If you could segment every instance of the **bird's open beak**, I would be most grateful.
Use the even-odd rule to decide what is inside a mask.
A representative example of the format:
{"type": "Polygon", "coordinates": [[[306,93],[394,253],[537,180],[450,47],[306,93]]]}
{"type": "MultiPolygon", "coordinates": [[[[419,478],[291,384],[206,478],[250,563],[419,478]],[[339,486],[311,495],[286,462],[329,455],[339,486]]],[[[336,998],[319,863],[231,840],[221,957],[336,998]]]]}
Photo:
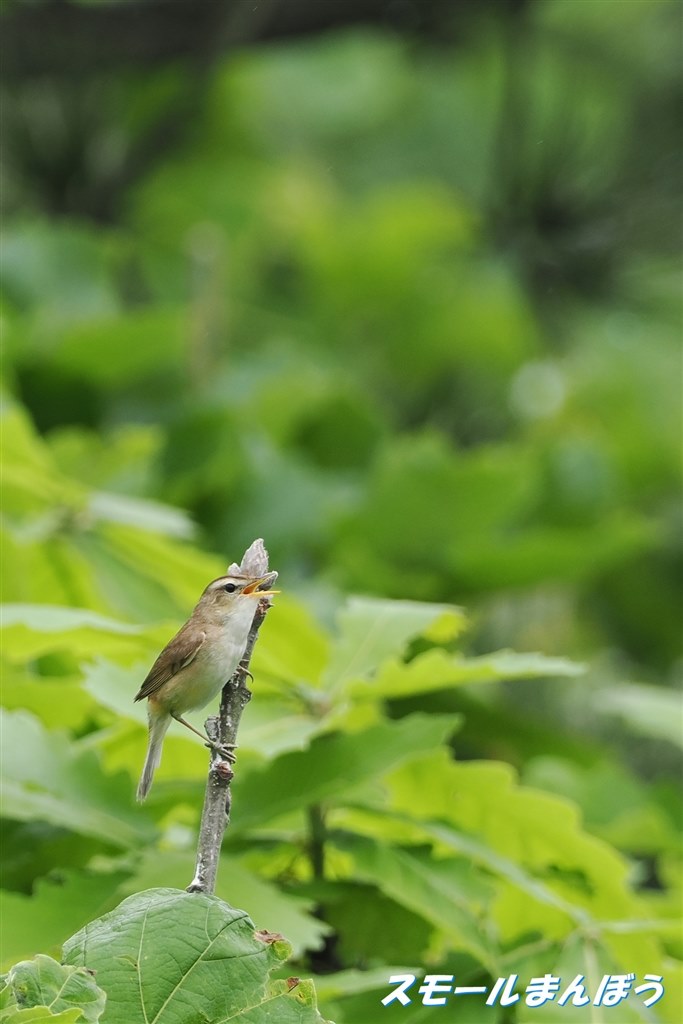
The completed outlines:
{"type": "Polygon", "coordinates": [[[254,595],[258,594],[259,598],[273,595],[279,592],[270,589],[277,579],[278,575],[277,571],[272,571],[249,582],[242,591],[243,595],[254,595]]]}

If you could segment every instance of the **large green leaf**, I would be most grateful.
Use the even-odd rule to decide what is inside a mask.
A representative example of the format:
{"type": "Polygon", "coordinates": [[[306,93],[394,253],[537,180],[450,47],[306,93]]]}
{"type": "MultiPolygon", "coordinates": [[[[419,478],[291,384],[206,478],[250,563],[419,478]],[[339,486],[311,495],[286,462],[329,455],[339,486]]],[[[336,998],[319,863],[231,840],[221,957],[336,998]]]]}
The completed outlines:
{"type": "Polygon", "coordinates": [[[314,1024],[321,1021],[311,982],[270,980],[270,974],[288,958],[292,948],[278,936],[257,933],[246,912],[234,909],[216,897],[163,888],[148,890],[127,898],[112,912],[86,926],[64,945],[64,962],[97,971],[98,982],[107,992],[108,1001],[102,1024],[187,1024],[190,1019],[209,1024],[226,1024],[230,1021],[252,1024],[314,1024]]]}
{"type": "MultiPolygon", "coordinates": [[[[250,871],[239,858],[223,854],[220,859],[215,894],[230,904],[240,903],[257,927],[283,934],[291,945],[295,956],[300,956],[305,949],[316,949],[321,946],[325,935],[330,931],[329,926],[312,914],[313,908],[311,901],[288,893],[250,871]]],[[[150,848],[145,851],[135,873],[121,886],[121,892],[126,894],[152,887],[183,887],[188,885],[195,872],[195,853],[150,848]]]]}
{"type": "Polygon", "coordinates": [[[243,777],[237,772],[235,780],[231,828],[240,829],[263,823],[288,812],[328,798],[343,802],[345,794],[360,783],[370,782],[398,765],[440,745],[454,731],[458,717],[416,714],[395,722],[385,722],[355,733],[327,735],[315,738],[307,750],[287,753],[278,758],[261,771],[254,771],[243,777]]]}
{"type": "Polygon", "coordinates": [[[538,929],[541,934],[562,937],[572,927],[609,931],[610,922],[637,922],[655,935],[662,922],[646,921],[650,914],[629,885],[628,864],[613,848],[583,830],[576,806],[565,799],[518,784],[513,770],[507,765],[491,762],[449,763],[441,753],[433,753],[396,768],[387,782],[392,794],[390,806],[418,824],[421,831],[447,849],[472,859],[500,879],[501,887],[493,909],[502,938],[510,942],[528,930],[538,929]]]}
{"type": "Polygon", "coordinates": [[[57,1016],[63,1012],[76,1008],[79,1012],[73,1019],[93,1024],[97,1024],[104,1010],[106,999],[104,991],[98,986],[92,973],[83,967],[62,965],[48,956],[39,953],[33,960],[20,961],[9,970],[6,980],[19,1007],[47,1008],[49,1012],[57,1016]]]}
{"type": "Polygon", "coordinates": [[[21,711],[12,712],[0,711],[0,726],[3,738],[0,754],[2,769],[2,810],[4,816],[21,820],[43,820],[104,841],[117,847],[127,847],[150,839],[155,831],[147,814],[133,805],[131,780],[124,775],[110,776],[105,774],[94,754],[70,745],[65,736],[47,731],[38,720],[21,711]]]}
{"type": "Polygon", "coordinates": [[[394,601],[356,597],[349,600],[339,616],[338,631],[325,675],[326,684],[333,687],[346,679],[366,676],[389,657],[400,655],[411,640],[418,636],[432,634],[441,639],[454,638],[465,626],[465,617],[462,610],[449,605],[432,604],[409,601],[394,601]]]}

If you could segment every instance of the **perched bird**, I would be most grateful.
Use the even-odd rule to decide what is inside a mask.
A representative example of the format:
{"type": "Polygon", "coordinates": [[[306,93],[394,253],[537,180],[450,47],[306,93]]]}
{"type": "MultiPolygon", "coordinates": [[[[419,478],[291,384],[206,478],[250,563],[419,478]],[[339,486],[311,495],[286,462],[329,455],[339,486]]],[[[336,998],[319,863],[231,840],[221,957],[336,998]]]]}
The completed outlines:
{"type": "MultiPolygon", "coordinates": [[[[147,753],[137,792],[137,801],[143,801],[149,792],[155,770],[159,765],[164,737],[173,718],[207,741],[204,736],[182,717],[185,712],[203,707],[213,699],[235,672],[242,658],[259,600],[276,592],[269,590],[277,578],[277,572],[272,571],[261,576],[251,577],[235,573],[232,566],[228,574],[213,581],[205,589],[190,618],[160,653],[134,700],[148,699],[149,736],[147,753]]],[[[235,760],[230,751],[220,748],[222,755],[229,760],[235,760]]]]}

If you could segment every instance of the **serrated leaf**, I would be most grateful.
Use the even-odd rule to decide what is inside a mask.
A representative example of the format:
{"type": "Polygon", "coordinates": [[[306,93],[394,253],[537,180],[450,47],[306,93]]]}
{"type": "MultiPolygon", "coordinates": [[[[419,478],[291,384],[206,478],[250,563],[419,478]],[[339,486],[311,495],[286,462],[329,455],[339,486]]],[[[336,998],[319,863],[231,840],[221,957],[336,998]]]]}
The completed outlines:
{"type": "Polygon", "coordinates": [[[327,686],[336,687],[345,679],[362,677],[373,671],[388,658],[400,655],[411,640],[435,629],[440,640],[457,636],[465,626],[465,616],[462,610],[449,605],[424,603],[409,601],[395,601],[361,597],[354,597],[349,600],[339,615],[338,634],[333,645],[330,662],[323,676],[327,686]]]}
{"type": "Polygon", "coordinates": [[[518,784],[513,768],[497,762],[447,762],[439,752],[397,768],[387,782],[392,793],[391,805],[405,816],[420,822],[420,829],[447,848],[471,858],[505,882],[495,914],[503,938],[510,940],[529,929],[538,928],[542,933],[565,934],[571,922],[582,927],[599,928],[598,922],[637,920],[649,916],[628,885],[628,863],[614,850],[582,829],[577,806],[562,798],[518,784]],[[509,902],[507,884],[525,895],[526,901],[509,902]]]}
{"type": "Polygon", "coordinates": [[[276,1021],[280,1024],[320,1024],[322,1019],[316,1009],[315,994],[311,986],[301,982],[290,989],[286,982],[272,982],[269,975],[288,958],[291,948],[285,941],[260,940],[246,912],[233,909],[216,897],[163,888],[148,890],[125,899],[114,911],[93,922],[64,944],[64,962],[97,971],[98,983],[104,987],[109,997],[102,1024],[187,1024],[189,1017],[203,1024],[224,1024],[228,1021],[256,1024],[276,1021]]]}
{"type": "Polygon", "coordinates": [[[86,751],[82,752],[68,742],[65,736],[47,731],[38,720],[23,712],[7,712],[0,709],[0,725],[3,741],[0,753],[2,772],[2,806],[4,815],[21,821],[42,820],[100,839],[115,846],[128,847],[151,838],[155,830],[145,812],[133,806],[130,779],[121,775],[114,777],[105,774],[94,754],[86,751]]]}
{"type": "Polygon", "coordinates": [[[14,965],[7,974],[7,983],[12,988],[18,1005],[22,1007],[47,1007],[51,1014],[59,1015],[64,1011],[78,1009],[80,1018],[88,1024],[97,1024],[104,1010],[106,999],[105,993],[97,984],[93,975],[83,967],[74,967],[60,964],[49,956],[39,954],[32,960],[24,960],[14,965]]]}
{"type": "Polygon", "coordinates": [[[385,722],[353,734],[336,734],[317,737],[306,751],[286,753],[260,771],[254,771],[244,778],[237,774],[233,786],[234,793],[231,829],[246,828],[268,821],[287,812],[330,797],[343,800],[344,793],[352,787],[380,776],[402,762],[441,745],[456,727],[458,717],[416,714],[395,722],[385,722]]]}

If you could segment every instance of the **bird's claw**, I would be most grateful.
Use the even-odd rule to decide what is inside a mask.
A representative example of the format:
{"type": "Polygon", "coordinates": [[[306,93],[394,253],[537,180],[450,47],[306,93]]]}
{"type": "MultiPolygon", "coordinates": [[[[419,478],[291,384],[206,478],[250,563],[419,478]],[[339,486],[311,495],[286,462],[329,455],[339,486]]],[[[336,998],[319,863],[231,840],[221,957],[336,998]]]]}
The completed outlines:
{"type": "Polygon", "coordinates": [[[231,764],[236,763],[236,757],[233,751],[237,744],[227,744],[223,745],[211,742],[207,742],[205,746],[214,751],[231,764]]]}
{"type": "Polygon", "coordinates": [[[254,680],[254,676],[247,666],[240,662],[237,671],[242,675],[242,681],[244,681],[244,678],[248,677],[253,684],[254,680]]]}

